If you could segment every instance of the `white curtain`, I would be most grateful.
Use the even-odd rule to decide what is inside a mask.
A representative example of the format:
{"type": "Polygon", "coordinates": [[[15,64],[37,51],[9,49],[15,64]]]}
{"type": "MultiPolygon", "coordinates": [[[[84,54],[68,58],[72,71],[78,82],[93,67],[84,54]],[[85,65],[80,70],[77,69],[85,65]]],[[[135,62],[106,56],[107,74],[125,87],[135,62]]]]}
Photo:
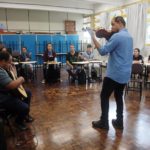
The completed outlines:
{"type": "MultiPolygon", "coordinates": [[[[100,27],[107,29],[105,30],[109,29],[110,24],[111,20],[110,22],[110,17],[108,12],[105,12],[101,14],[100,17],[100,27]]],[[[104,38],[100,38],[99,41],[101,44],[102,45],[103,45],[107,42],[106,41],[104,38]]]]}
{"type": "Polygon", "coordinates": [[[101,14],[100,17],[100,26],[104,28],[108,29],[110,25],[109,13],[107,12],[105,12],[101,14]]]}
{"type": "Polygon", "coordinates": [[[133,38],[133,44],[134,48],[136,47],[142,50],[142,48],[143,50],[145,45],[146,31],[146,26],[147,10],[147,3],[140,3],[142,4],[137,4],[129,6],[127,9],[127,28],[129,32],[133,38]]]}

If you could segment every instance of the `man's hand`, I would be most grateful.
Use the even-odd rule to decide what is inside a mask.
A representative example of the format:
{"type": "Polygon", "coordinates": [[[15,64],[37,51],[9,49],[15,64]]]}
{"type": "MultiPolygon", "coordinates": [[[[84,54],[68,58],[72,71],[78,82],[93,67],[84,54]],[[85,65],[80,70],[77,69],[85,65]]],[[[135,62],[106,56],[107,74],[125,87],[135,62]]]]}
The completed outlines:
{"type": "Polygon", "coordinates": [[[89,33],[91,37],[91,38],[95,37],[95,33],[91,28],[87,28],[87,30],[89,33]]]}
{"type": "Polygon", "coordinates": [[[19,80],[21,84],[25,81],[23,77],[21,76],[17,79],[19,80]]]}

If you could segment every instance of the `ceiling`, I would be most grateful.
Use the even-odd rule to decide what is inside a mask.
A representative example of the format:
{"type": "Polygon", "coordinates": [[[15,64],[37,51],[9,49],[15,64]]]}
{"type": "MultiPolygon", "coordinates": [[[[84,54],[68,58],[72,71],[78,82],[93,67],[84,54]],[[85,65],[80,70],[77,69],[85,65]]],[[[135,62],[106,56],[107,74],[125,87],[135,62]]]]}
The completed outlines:
{"type": "Polygon", "coordinates": [[[6,8],[23,9],[40,10],[47,11],[51,11],[68,12],[75,13],[86,14],[90,14],[94,13],[94,9],[99,6],[103,5],[114,6],[122,5],[126,2],[124,1],[129,1],[127,0],[0,0],[0,8],[6,8]]]}

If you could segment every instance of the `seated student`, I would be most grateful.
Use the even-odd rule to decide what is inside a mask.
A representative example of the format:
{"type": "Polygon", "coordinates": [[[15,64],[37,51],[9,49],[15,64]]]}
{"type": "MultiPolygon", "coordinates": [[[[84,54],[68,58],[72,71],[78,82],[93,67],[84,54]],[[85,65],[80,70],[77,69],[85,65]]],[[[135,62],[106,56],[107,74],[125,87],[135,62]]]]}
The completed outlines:
{"type": "MultiPolygon", "coordinates": [[[[44,62],[53,61],[56,59],[56,55],[55,51],[54,51],[51,43],[48,43],[46,47],[46,49],[44,53],[43,58],[44,62]]],[[[43,78],[42,83],[45,83],[47,76],[46,77],[47,73],[47,64],[43,64],[43,70],[44,80],[43,78]]]]}
{"type": "Polygon", "coordinates": [[[134,65],[136,63],[144,63],[143,58],[143,57],[144,56],[140,55],[140,51],[139,48],[135,48],[134,50],[133,57],[133,61],[134,65]]]}
{"type": "MultiPolygon", "coordinates": [[[[27,48],[26,47],[22,47],[22,49],[20,57],[20,61],[24,62],[32,60],[31,59],[31,54],[27,52],[27,48]]],[[[33,77],[33,68],[32,64],[22,64],[22,68],[25,72],[26,69],[28,77],[26,78],[32,79],[33,77]]]]}
{"type": "Polygon", "coordinates": [[[83,60],[86,60],[84,61],[89,60],[93,60],[94,59],[94,55],[92,47],[92,45],[90,44],[87,45],[87,50],[86,51],[82,53],[83,60]]]}
{"type": "MultiPolygon", "coordinates": [[[[92,47],[92,45],[90,44],[87,45],[87,49],[84,53],[83,51],[81,58],[82,56],[83,60],[88,61],[89,60],[93,60],[94,59],[94,55],[92,47]]],[[[93,82],[92,78],[90,77],[92,76],[91,71],[92,73],[92,67],[94,70],[94,65],[92,64],[87,65],[89,66],[88,71],[88,78],[89,82],[93,82]]]]}
{"type": "Polygon", "coordinates": [[[54,52],[51,42],[50,44],[49,42],[46,47],[46,49],[44,53],[43,60],[44,58],[44,62],[50,61],[54,61],[56,56],[55,50],[54,52]]]}
{"type": "MultiPolygon", "coordinates": [[[[93,82],[92,77],[95,79],[95,78],[99,76],[100,72],[96,70],[99,70],[99,66],[100,67],[98,63],[89,63],[88,67],[89,65],[88,72],[88,78],[89,82],[93,82]]],[[[86,51],[82,53],[82,56],[83,60],[87,61],[86,60],[88,61],[89,59],[89,61],[94,59],[95,57],[92,46],[93,45],[89,44],[87,46],[87,50],[86,51]]]]}
{"type": "Polygon", "coordinates": [[[24,121],[28,122],[32,122],[33,120],[33,119],[29,114],[30,109],[31,93],[28,89],[27,91],[26,89],[27,97],[20,97],[16,95],[17,90],[24,81],[24,79],[23,77],[19,77],[15,80],[13,80],[10,76],[9,72],[10,66],[12,62],[12,58],[10,54],[7,52],[1,51],[0,54],[0,106],[5,109],[9,112],[17,115],[15,122],[17,127],[22,130],[26,130],[27,128],[26,123],[25,125],[24,121]]]}
{"type": "Polygon", "coordinates": [[[75,51],[75,49],[74,45],[71,44],[70,47],[70,52],[68,52],[68,54],[66,56],[66,60],[67,70],[69,74],[72,78],[73,83],[74,82],[77,76],[77,70],[78,70],[77,66],[72,64],[72,62],[77,62],[79,58],[79,56],[78,52],[75,51]]]}

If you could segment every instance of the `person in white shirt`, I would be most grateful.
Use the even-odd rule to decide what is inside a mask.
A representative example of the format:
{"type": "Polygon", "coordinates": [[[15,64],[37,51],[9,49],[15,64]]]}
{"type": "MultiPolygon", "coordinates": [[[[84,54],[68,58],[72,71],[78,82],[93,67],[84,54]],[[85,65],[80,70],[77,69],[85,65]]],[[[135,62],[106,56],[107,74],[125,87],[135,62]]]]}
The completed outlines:
{"type": "MultiPolygon", "coordinates": [[[[93,48],[91,44],[88,44],[87,46],[87,50],[86,51],[82,53],[82,59],[85,61],[89,61],[94,59],[94,55],[93,48]]],[[[88,78],[89,82],[93,82],[92,77],[92,71],[96,71],[95,66],[97,69],[97,65],[99,68],[99,65],[91,63],[87,66],[89,66],[88,69],[88,78]]]]}

